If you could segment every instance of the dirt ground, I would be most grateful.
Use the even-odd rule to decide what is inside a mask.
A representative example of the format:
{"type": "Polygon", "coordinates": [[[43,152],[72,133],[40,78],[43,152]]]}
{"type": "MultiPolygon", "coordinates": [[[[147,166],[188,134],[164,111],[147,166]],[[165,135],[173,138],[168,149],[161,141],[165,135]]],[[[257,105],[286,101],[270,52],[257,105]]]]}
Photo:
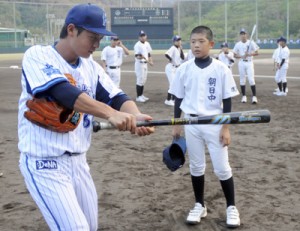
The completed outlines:
{"type": "MultiPolygon", "coordinates": [[[[207,158],[205,201],[208,208],[208,215],[198,226],[189,226],[184,222],[187,214],[194,204],[194,200],[188,165],[188,153],[185,165],[174,173],[170,172],[162,162],[162,150],[171,143],[171,127],[156,127],[155,134],[145,137],[137,137],[124,132],[112,131],[101,131],[94,134],[92,145],[87,155],[99,197],[99,230],[112,231],[164,231],[227,230],[225,223],[225,202],[218,179],[214,174],[209,158],[207,158]]],[[[241,218],[241,226],[237,230],[250,231],[293,231],[300,230],[300,152],[300,126],[297,122],[300,112],[300,52],[291,50],[290,68],[288,72],[288,94],[285,98],[273,95],[275,85],[270,52],[264,52],[255,59],[255,67],[258,105],[240,103],[240,95],[233,99],[233,111],[268,109],[271,113],[271,122],[267,124],[245,125],[231,125],[232,142],[229,148],[230,160],[234,176],[236,192],[236,202],[241,218]]],[[[17,146],[17,116],[21,69],[8,67],[15,66],[21,67],[21,57],[7,58],[1,54],[0,63],[0,111],[1,115],[0,126],[0,171],[3,175],[0,179],[0,230],[6,231],[25,230],[38,231],[49,230],[40,212],[28,193],[18,167],[19,152],[17,146]]],[[[151,99],[146,103],[138,104],[142,112],[152,115],[156,119],[163,119],[172,117],[173,108],[164,104],[168,86],[164,71],[166,60],[162,54],[153,55],[155,65],[150,67],[144,94],[151,99]]],[[[132,55],[123,60],[121,88],[135,99],[135,81],[133,57],[132,55]]],[[[233,72],[238,86],[237,68],[235,64],[233,72]]],[[[97,53],[94,59],[99,60],[97,53]]],[[[251,91],[248,86],[248,97],[251,91]]]]}

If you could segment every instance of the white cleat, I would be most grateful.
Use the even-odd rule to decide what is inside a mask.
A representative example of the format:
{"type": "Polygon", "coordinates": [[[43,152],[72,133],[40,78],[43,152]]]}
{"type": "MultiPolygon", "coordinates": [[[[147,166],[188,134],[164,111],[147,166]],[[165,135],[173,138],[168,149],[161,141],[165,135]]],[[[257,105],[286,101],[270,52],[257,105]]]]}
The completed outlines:
{"type": "Polygon", "coordinates": [[[275,94],[278,96],[286,96],[288,94],[285,92],[280,91],[275,94]]]}
{"type": "Polygon", "coordinates": [[[243,96],[241,100],[242,103],[246,103],[247,101],[247,97],[245,96],[243,96]]]}
{"type": "Polygon", "coordinates": [[[226,215],[227,215],[226,219],[226,223],[227,227],[231,228],[235,228],[240,226],[240,220],[239,213],[236,207],[234,206],[229,206],[226,210],[226,215]]]}
{"type": "Polygon", "coordinates": [[[175,105],[173,100],[165,100],[165,102],[164,103],[169,106],[174,106],[175,105]]]}
{"type": "Polygon", "coordinates": [[[202,218],[207,216],[207,208],[202,206],[200,203],[195,203],[195,205],[193,209],[191,210],[190,211],[186,220],[187,223],[190,224],[196,224],[200,223],[201,219],[202,218]]]}
{"type": "Polygon", "coordinates": [[[258,101],[256,96],[253,96],[252,99],[252,104],[257,104],[258,101]]]}
{"type": "Polygon", "coordinates": [[[150,100],[148,99],[150,98],[143,96],[145,95],[141,95],[142,98],[146,101],[150,100]]]}
{"type": "Polygon", "coordinates": [[[140,102],[143,103],[147,101],[145,100],[144,99],[142,96],[139,96],[136,98],[136,102],[140,102]]]}

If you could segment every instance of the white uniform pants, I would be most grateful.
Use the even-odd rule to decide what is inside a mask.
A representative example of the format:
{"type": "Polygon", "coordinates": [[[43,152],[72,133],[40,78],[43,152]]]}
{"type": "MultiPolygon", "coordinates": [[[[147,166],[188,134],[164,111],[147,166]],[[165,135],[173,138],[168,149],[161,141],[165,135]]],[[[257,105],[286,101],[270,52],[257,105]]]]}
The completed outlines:
{"type": "Polygon", "coordinates": [[[169,92],[171,84],[175,76],[176,71],[176,67],[175,67],[170,63],[168,63],[165,67],[165,72],[168,79],[169,85],[169,87],[168,92],[169,92]]]}
{"type": "Polygon", "coordinates": [[[90,174],[89,167],[86,161],[86,154],[82,154],[74,156],[70,156],[66,154],[60,157],[44,158],[37,158],[21,153],[19,164],[20,170],[24,177],[26,185],[32,197],[38,206],[51,230],[71,230],[84,231],[91,230],[96,231],[98,227],[98,199],[94,183],[90,174]]]}
{"type": "Polygon", "coordinates": [[[248,81],[250,85],[251,86],[255,85],[254,72],[254,66],[252,61],[248,62],[250,61],[247,62],[240,60],[238,64],[239,73],[240,77],[240,85],[242,85],[242,86],[246,85],[246,75],[248,79],[248,81]]]}
{"type": "Polygon", "coordinates": [[[286,65],[283,65],[281,68],[276,71],[276,74],[275,79],[277,83],[284,82],[282,83],[287,82],[287,78],[286,80],[287,75],[287,71],[288,69],[286,65]]]}
{"type": "Polygon", "coordinates": [[[219,179],[220,180],[226,180],[232,177],[232,170],[229,163],[228,156],[228,147],[224,147],[220,141],[220,131],[223,125],[189,125],[185,127],[185,134],[187,145],[187,149],[189,157],[190,165],[190,169],[191,175],[196,176],[200,176],[204,175],[206,166],[205,150],[206,144],[208,149],[214,170],[214,172],[219,179]]]}
{"type": "Polygon", "coordinates": [[[135,67],[136,81],[136,85],[143,86],[145,85],[147,78],[148,68],[147,63],[142,63],[139,61],[135,61],[135,67]]]}
{"type": "Polygon", "coordinates": [[[119,87],[120,86],[121,76],[121,70],[120,68],[112,69],[108,67],[107,66],[107,70],[106,68],[108,74],[112,80],[115,84],[115,85],[119,87]]]}

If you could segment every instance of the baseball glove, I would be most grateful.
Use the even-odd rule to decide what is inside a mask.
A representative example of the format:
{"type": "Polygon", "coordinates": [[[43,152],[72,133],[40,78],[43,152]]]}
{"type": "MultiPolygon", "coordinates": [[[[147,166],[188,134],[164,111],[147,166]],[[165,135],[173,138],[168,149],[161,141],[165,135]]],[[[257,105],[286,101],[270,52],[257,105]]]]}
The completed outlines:
{"type": "MultiPolygon", "coordinates": [[[[33,123],[46,129],[57,132],[61,133],[65,133],[74,130],[79,124],[82,117],[82,113],[77,112],[73,110],[65,108],[64,106],[60,105],[56,102],[48,100],[45,98],[34,98],[31,100],[27,100],[26,104],[29,110],[24,113],[25,118],[26,118],[33,123]]],[[[66,73],[66,76],[72,85],[76,86],[76,82],[72,76],[66,73]]]]}

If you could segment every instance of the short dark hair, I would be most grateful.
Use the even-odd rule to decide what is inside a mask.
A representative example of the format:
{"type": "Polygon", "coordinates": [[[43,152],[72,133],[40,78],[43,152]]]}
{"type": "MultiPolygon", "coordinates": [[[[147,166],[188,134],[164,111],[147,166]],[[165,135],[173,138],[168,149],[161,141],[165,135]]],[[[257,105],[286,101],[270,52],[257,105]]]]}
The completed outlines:
{"type": "Polygon", "coordinates": [[[206,38],[210,41],[213,41],[213,33],[211,29],[209,27],[200,25],[200,26],[195,27],[191,32],[191,35],[197,33],[202,34],[206,34],[206,38]]]}
{"type": "MultiPolygon", "coordinates": [[[[67,26],[69,25],[65,24],[62,28],[60,34],[60,39],[62,39],[66,38],[68,33],[67,32],[67,26]]],[[[83,30],[84,32],[84,28],[79,27],[75,26],[75,27],[78,31],[78,35],[76,36],[80,35],[80,32],[81,34],[83,30]]]]}

